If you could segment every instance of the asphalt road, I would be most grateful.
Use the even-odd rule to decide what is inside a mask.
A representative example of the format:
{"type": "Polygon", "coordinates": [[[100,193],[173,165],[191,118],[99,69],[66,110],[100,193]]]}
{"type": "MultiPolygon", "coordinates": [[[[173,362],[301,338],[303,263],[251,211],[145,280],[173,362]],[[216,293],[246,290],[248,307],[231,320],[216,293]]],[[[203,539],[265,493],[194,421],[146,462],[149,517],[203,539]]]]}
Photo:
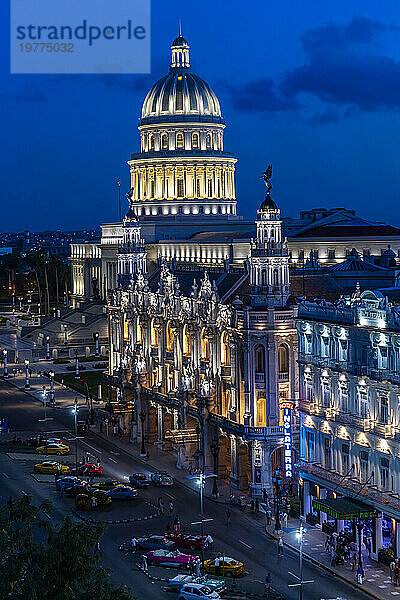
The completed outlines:
{"type": "MultiPolygon", "coordinates": [[[[263,532],[261,524],[233,508],[231,526],[226,525],[225,506],[206,499],[205,504],[205,516],[212,519],[206,527],[206,532],[211,534],[214,539],[214,552],[220,552],[243,561],[248,575],[238,580],[238,588],[252,593],[262,593],[266,572],[271,571],[273,587],[289,600],[298,599],[298,588],[289,588],[288,584],[296,582],[289,572],[298,573],[298,555],[286,549],[284,557],[278,557],[276,543],[263,532]]],[[[135,556],[128,556],[117,550],[121,542],[146,534],[160,534],[164,532],[168,520],[173,520],[175,514],[179,515],[183,527],[197,533],[200,527],[190,525],[199,519],[199,494],[179,483],[167,490],[154,487],[139,491],[141,498],[156,504],[159,496],[163,497],[166,510],[171,499],[175,506],[173,514],[135,523],[109,525],[102,539],[102,562],[114,571],[113,580],[131,586],[137,599],[152,597],[156,600],[176,597],[163,590],[160,583],[149,580],[136,566],[140,553],[135,556]]],[[[11,425],[11,432],[16,431],[27,437],[29,432],[52,431],[67,440],[71,438],[73,425],[71,410],[67,408],[48,410],[49,421],[43,422],[43,408],[40,403],[23,391],[17,389],[4,380],[0,380],[0,416],[5,416],[11,425]]],[[[0,495],[3,500],[23,493],[31,495],[36,504],[47,497],[53,502],[53,508],[49,518],[58,523],[73,506],[72,499],[61,498],[53,483],[40,483],[31,476],[33,459],[14,460],[0,451],[0,495]]],[[[79,455],[89,451],[94,457],[99,457],[107,475],[121,478],[133,472],[143,470],[143,464],[115,446],[108,440],[107,441],[91,433],[79,442],[79,455]]],[[[341,597],[347,600],[363,600],[371,597],[313,565],[304,562],[304,579],[315,581],[305,586],[304,595],[305,600],[316,600],[341,597]]],[[[134,500],[131,505],[114,503],[111,511],[105,515],[107,519],[125,518],[128,511],[132,511],[132,516],[138,516],[139,504],[134,500]]],[[[164,577],[174,576],[177,572],[171,569],[165,569],[164,577]]],[[[84,407],[80,418],[84,416],[84,407]]]]}

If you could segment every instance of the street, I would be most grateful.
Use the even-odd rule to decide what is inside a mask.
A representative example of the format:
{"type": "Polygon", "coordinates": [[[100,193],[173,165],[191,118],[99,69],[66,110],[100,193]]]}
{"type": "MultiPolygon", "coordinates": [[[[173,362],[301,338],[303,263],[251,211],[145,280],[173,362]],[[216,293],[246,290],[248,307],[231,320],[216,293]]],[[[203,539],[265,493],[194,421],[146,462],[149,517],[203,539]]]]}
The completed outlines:
{"type": "MultiPolygon", "coordinates": [[[[96,513],[96,518],[109,519],[136,518],[153,513],[159,497],[163,497],[166,514],[170,500],[175,504],[173,513],[142,521],[108,525],[101,542],[102,563],[113,570],[113,578],[116,582],[130,585],[136,598],[166,598],[174,595],[164,591],[162,583],[148,579],[136,566],[140,559],[141,552],[137,551],[136,556],[126,555],[118,550],[120,544],[133,536],[138,537],[148,534],[164,534],[168,520],[172,524],[175,515],[179,515],[182,527],[194,533],[199,533],[199,525],[190,525],[200,518],[199,494],[187,487],[177,483],[167,490],[152,485],[148,488],[139,490],[139,498],[131,502],[114,502],[109,511],[96,513]]],[[[205,557],[209,558],[219,552],[244,562],[246,575],[236,580],[237,590],[260,595],[264,593],[264,581],[267,571],[271,572],[273,589],[289,600],[298,598],[298,588],[287,586],[296,582],[289,572],[298,573],[298,555],[285,548],[284,557],[278,557],[276,543],[266,535],[260,522],[232,507],[232,523],[227,527],[225,514],[226,506],[206,499],[204,509],[206,517],[212,519],[205,527],[206,533],[210,533],[215,541],[213,549],[205,552],[205,557]]],[[[5,417],[11,426],[11,434],[2,433],[3,439],[11,439],[14,433],[23,438],[39,432],[51,432],[72,447],[70,455],[60,457],[61,461],[74,464],[73,419],[70,406],[47,410],[47,415],[51,420],[43,421],[43,407],[38,400],[4,380],[0,380],[0,417],[5,417]]],[[[32,476],[33,465],[41,460],[33,452],[26,454],[18,453],[18,448],[11,452],[0,443],[0,491],[1,501],[24,494],[32,496],[34,504],[49,498],[53,507],[49,518],[58,523],[74,506],[73,499],[63,497],[57,492],[53,481],[43,481],[32,476]]],[[[90,432],[77,442],[79,457],[88,452],[94,461],[99,457],[106,475],[113,478],[123,479],[133,472],[150,471],[150,467],[114,445],[112,441],[90,432]]],[[[330,599],[340,596],[347,600],[362,600],[370,597],[330,574],[305,562],[303,579],[315,581],[305,586],[304,597],[310,600],[330,599]]],[[[162,578],[173,577],[179,571],[164,568],[162,578]]],[[[227,591],[226,598],[233,597],[240,592],[227,591]]],[[[86,415],[86,407],[81,406],[80,419],[86,415]]],[[[233,580],[228,580],[231,589],[233,580]]],[[[59,460],[58,456],[49,460],[59,460]]]]}

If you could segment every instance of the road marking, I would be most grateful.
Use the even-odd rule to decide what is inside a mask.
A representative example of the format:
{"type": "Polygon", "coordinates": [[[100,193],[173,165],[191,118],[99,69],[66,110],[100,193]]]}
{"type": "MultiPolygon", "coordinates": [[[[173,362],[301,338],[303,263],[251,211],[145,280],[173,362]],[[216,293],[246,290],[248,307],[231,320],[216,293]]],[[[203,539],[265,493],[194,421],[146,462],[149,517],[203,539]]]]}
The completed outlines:
{"type": "Polygon", "coordinates": [[[169,493],[165,492],[165,495],[172,499],[173,501],[175,499],[174,496],[170,495],[169,493]]]}
{"type": "Polygon", "coordinates": [[[51,518],[48,514],[47,512],[43,511],[43,513],[50,521],[51,518]]]}
{"type": "Polygon", "coordinates": [[[111,457],[109,457],[109,460],[117,464],[117,461],[111,457]]]}
{"type": "Polygon", "coordinates": [[[238,540],[239,542],[248,548],[251,549],[251,546],[250,546],[245,542],[241,540],[238,540]]]}
{"type": "Polygon", "coordinates": [[[85,441],[81,442],[86,445],[97,453],[97,454],[101,455],[103,453],[85,441]]]}
{"type": "Polygon", "coordinates": [[[120,454],[120,453],[112,451],[109,452],[117,456],[121,455],[120,454]]]}
{"type": "Polygon", "coordinates": [[[3,472],[2,475],[7,478],[9,478],[9,475],[3,472]]]}
{"type": "Polygon", "coordinates": [[[23,490],[21,490],[24,495],[29,495],[23,490]]]}

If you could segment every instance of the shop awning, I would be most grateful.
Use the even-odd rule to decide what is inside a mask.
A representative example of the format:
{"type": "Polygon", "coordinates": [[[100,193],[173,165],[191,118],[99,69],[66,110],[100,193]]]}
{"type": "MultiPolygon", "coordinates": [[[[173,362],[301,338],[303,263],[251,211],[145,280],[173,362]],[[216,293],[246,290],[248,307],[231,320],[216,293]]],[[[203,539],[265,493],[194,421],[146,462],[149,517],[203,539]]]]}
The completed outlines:
{"type": "Polygon", "coordinates": [[[364,503],[348,497],[341,498],[313,499],[312,504],[314,510],[319,510],[336,519],[343,520],[351,519],[356,517],[365,518],[371,518],[379,516],[380,513],[372,507],[364,503]]]}
{"type": "Polygon", "coordinates": [[[180,444],[194,442],[199,442],[199,435],[196,429],[178,429],[176,430],[167,430],[165,433],[165,439],[175,444],[180,444]]]}

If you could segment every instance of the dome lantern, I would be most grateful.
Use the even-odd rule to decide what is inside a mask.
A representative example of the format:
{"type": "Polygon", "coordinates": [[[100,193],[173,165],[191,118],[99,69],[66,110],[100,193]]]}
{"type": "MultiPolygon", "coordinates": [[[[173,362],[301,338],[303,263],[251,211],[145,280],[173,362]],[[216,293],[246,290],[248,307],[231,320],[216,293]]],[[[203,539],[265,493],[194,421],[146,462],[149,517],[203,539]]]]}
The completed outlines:
{"type": "Polygon", "coordinates": [[[181,23],[179,20],[179,34],[177,38],[173,41],[171,48],[171,69],[176,68],[190,68],[189,51],[190,47],[186,39],[182,36],[181,27],[181,23]]]}

